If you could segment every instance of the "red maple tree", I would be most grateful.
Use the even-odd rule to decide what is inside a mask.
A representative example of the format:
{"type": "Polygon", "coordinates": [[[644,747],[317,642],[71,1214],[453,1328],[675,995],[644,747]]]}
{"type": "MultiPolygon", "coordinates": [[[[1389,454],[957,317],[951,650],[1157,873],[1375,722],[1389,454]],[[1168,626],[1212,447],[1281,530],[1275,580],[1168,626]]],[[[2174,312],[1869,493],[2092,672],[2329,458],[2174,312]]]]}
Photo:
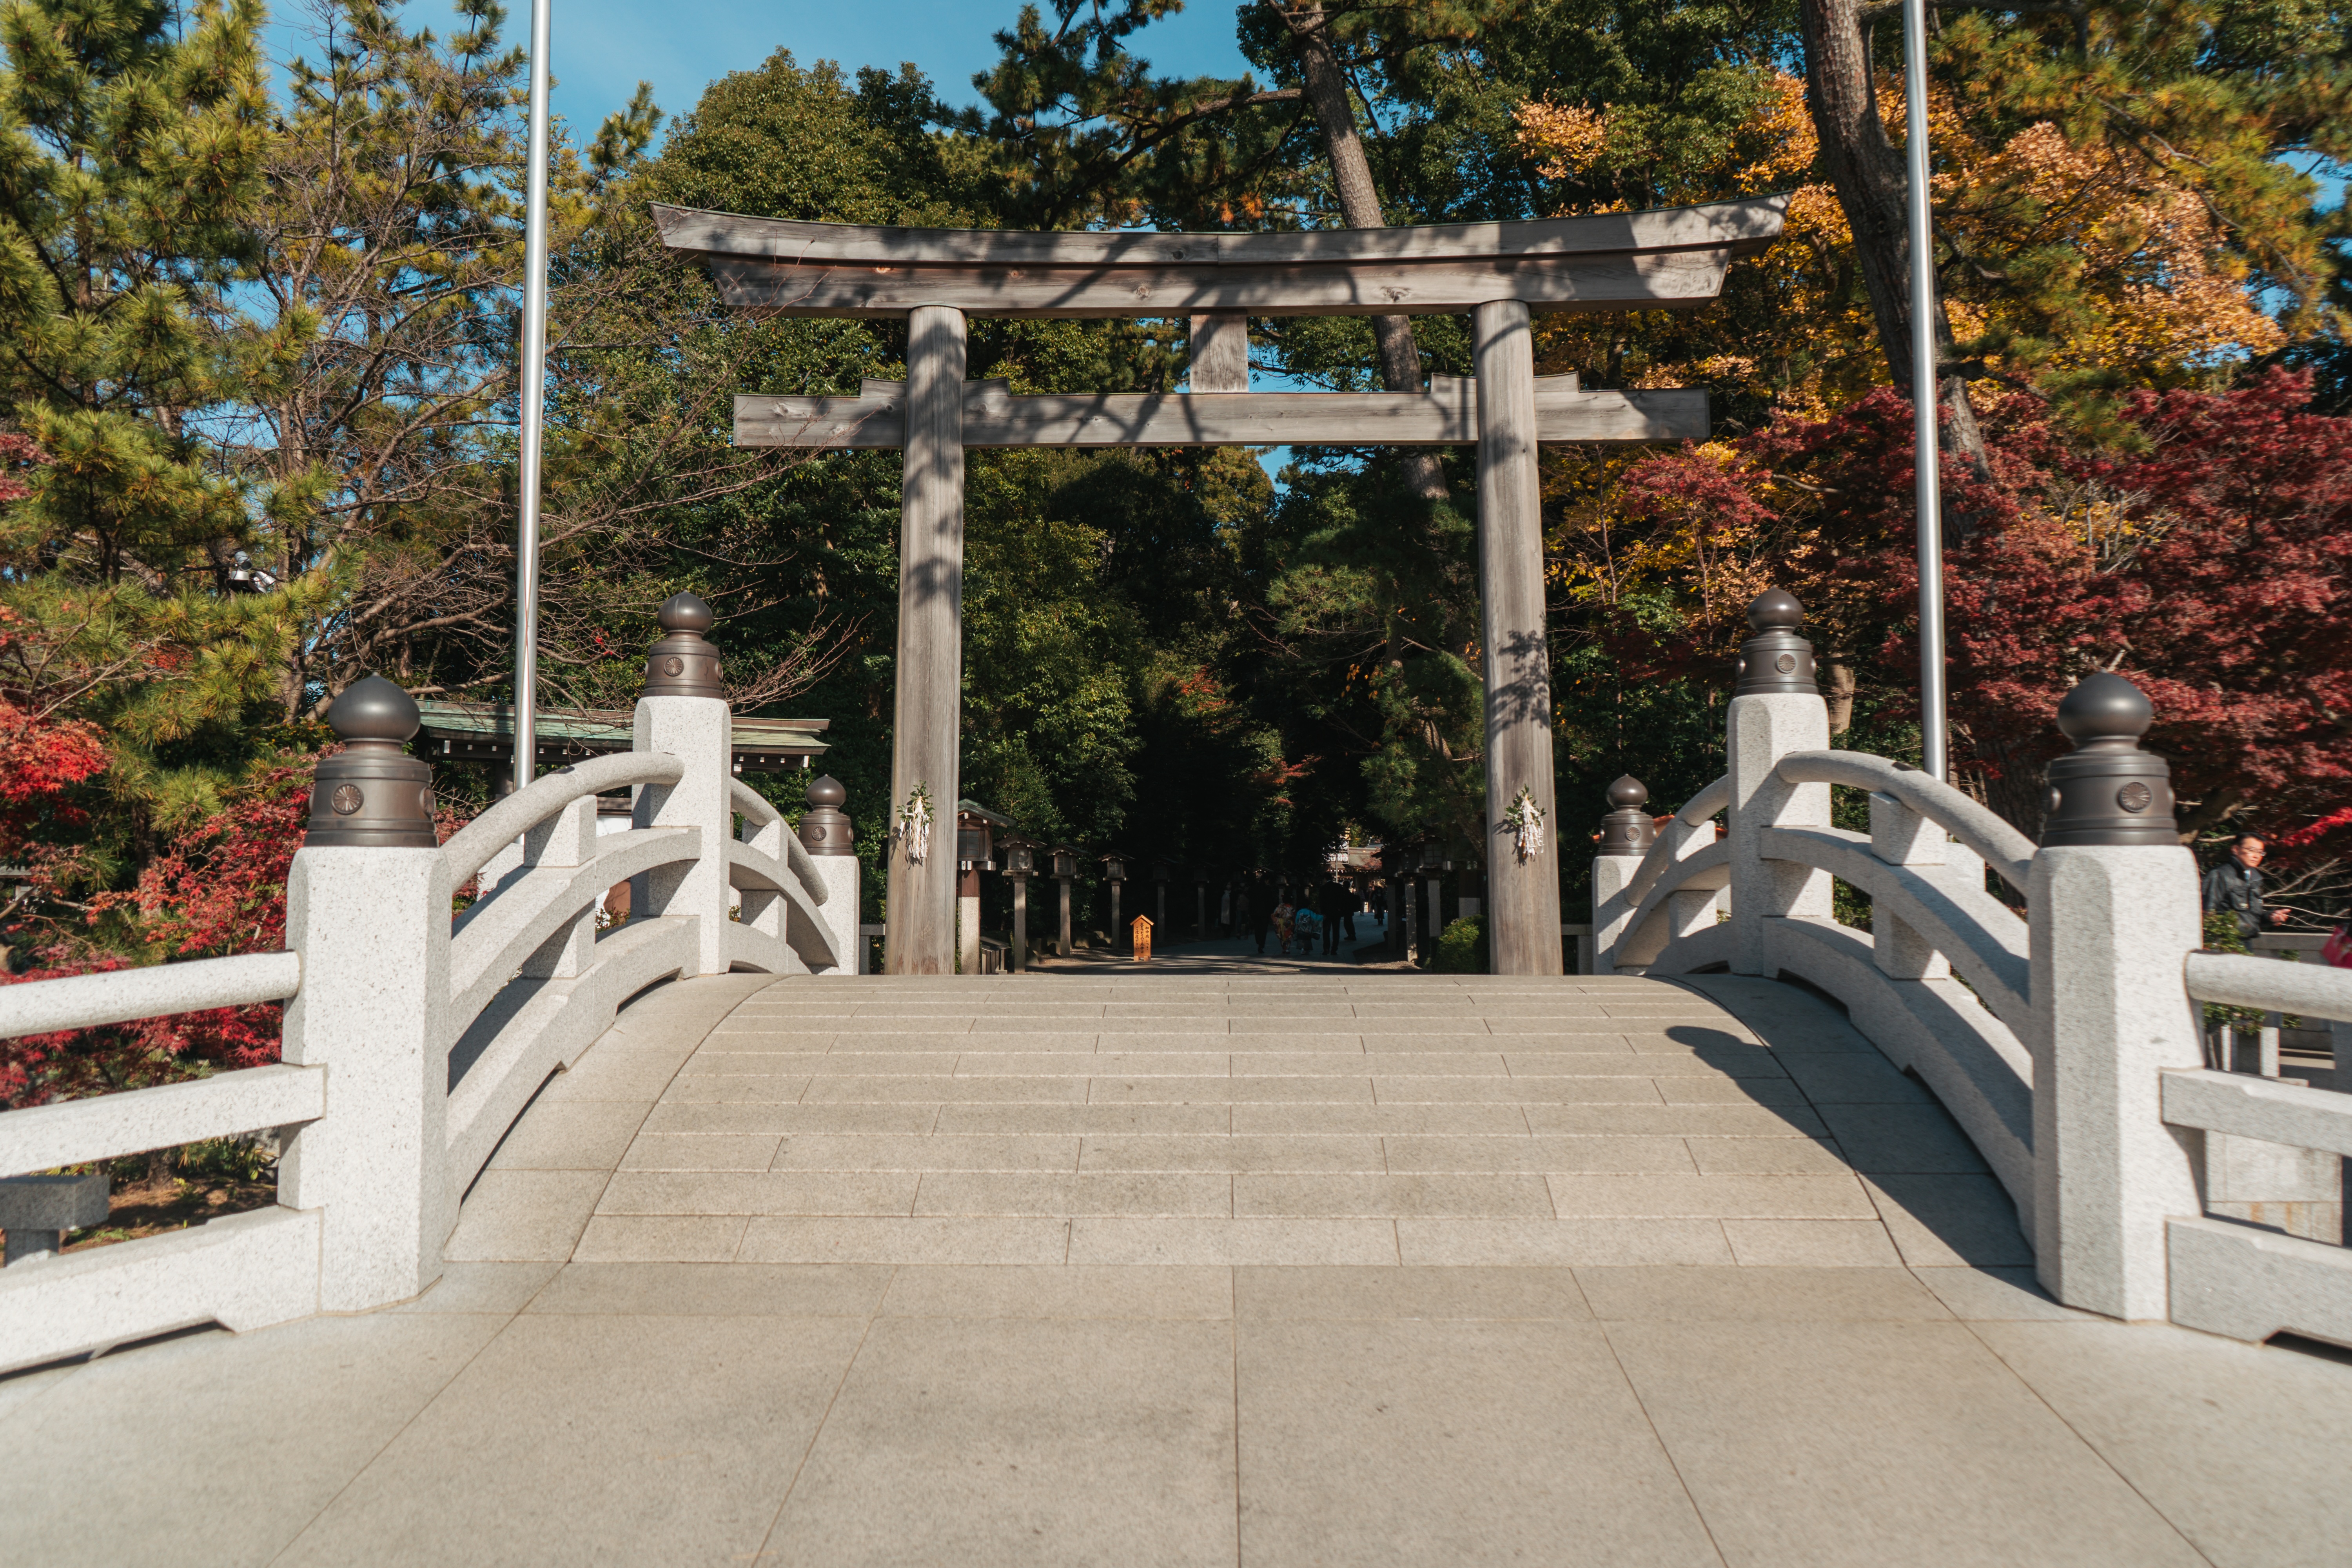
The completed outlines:
{"type": "MultiPolygon", "coordinates": [[[[2325,819],[2342,804],[2352,750],[2352,420],[2308,413],[2309,378],[2274,370],[2231,393],[2142,393],[2123,407],[2137,450],[2087,454],[2070,447],[2031,395],[2008,396],[1985,414],[1990,481],[1948,461],[1943,486],[1953,537],[1946,556],[1950,705],[1956,762],[1975,775],[1991,803],[2029,832],[2039,827],[2042,766],[2065,748],[2053,718],[2063,695],[2091,670],[2113,668],[2139,683],[2158,710],[2147,744],[2171,759],[2186,832],[2242,823],[2282,833],[2325,819]]],[[[1730,465],[1694,449],[1654,456],[1627,475],[1625,512],[1637,526],[1689,528],[1695,519],[1749,542],[1751,576],[1790,587],[1809,606],[1809,636],[1853,662],[1895,717],[1916,710],[1916,581],[1910,404],[1885,388],[1824,420],[1786,419],[1734,443],[1730,465]]],[[[1740,634],[1739,604],[1718,595],[1674,637],[1659,637],[1622,616],[1613,640],[1660,671],[1716,663],[1740,634]]]]}
{"type": "MultiPolygon", "coordinates": [[[[142,870],[134,891],[100,895],[90,914],[115,908],[135,910],[141,932],[166,961],[280,950],[285,944],[285,886],[292,858],[303,841],[315,758],[289,756],[233,788],[222,811],[176,837],[142,870]]],[[[175,1015],[101,1028],[59,1032],[0,1042],[0,1105],[35,1104],[278,1060],[283,1007],[266,1003],[175,1015]]],[[[62,942],[45,951],[46,964],[5,979],[20,982],[117,970],[134,962],[121,955],[82,955],[62,942]]]]}

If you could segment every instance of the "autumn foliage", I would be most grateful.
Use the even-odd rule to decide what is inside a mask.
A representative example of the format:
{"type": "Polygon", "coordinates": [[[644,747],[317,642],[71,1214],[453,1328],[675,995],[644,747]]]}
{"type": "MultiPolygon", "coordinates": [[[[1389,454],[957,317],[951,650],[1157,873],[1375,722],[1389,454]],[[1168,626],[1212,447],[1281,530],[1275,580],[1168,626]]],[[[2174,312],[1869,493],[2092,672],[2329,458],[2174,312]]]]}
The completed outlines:
{"type": "MultiPolygon", "coordinates": [[[[229,793],[224,810],[173,840],[142,869],[133,891],[100,897],[91,915],[116,909],[131,915],[154,956],[170,961],[281,950],[285,944],[285,886],[294,855],[303,841],[314,760],[306,756],[268,766],[229,793]]],[[[0,1043],[0,1107],[10,1108],[180,1079],[211,1070],[259,1065],[278,1059],[281,1006],[268,1003],[177,1015],[110,1027],[26,1037],[0,1043]]],[[[43,949],[41,964],[20,974],[0,976],[2,984],[125,969],[131,962],[119,955],[85,953],[68,942],[43,949]]]]}
{"type": "MultiPolygon", "coordinates": [[[[2352,765],[2352,419],[2309,414],[2306,378],[2275,370],[2231,393],[2141,392],[2122,405],[2134,449],[2085,455],[2060,440],[2038,399],[2013,395],[1985,416],[1992,482],[1946,463],[1947,605],[1955,757],[1992,803],[2030,832],[2039,826],[2039,771],[2063,746],[2051,718],[2063,694],[2092,669],[2116,669],[2140,684],[2158,710],[2147,743],[2171,758],[2187,830],[2239,819],[2284,833],[2336,813],[2352,765]]],[[[1809,632],[1832,659],[1851,660],[1885,717],[1916,716],[1916,584],[1911,405],[1884,388],[1823,419],[1783,418],[1748,438],[1653,457],[1627,472],[1615,514],[1619,554],[1673,582],[1690,610],[1666,636],[1620,614],[1619,646],[1658,674],[1689,671],[1736,642],[1746,597],[1769,581],[1793,588],[1810,605],[1809,632]]]]}

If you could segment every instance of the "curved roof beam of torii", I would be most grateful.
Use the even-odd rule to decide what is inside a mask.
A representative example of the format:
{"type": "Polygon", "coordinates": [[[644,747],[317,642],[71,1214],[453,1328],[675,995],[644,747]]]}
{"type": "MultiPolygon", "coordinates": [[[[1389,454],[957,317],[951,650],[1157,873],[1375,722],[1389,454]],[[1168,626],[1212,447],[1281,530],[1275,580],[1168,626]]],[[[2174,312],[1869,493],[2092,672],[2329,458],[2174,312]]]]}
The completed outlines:
{"type": "Polygon", "coordinates": [[[1730,259],[1761,251],[1780,237],[1788,197],[1774,195],[1705,205],[1517,222],[1260,233],[961,230],[834,225],[751,217],[655,205],[651,212],[669,248],[705,259],[730,305],[792,316],[893,317],[924,305],[952,306],[970,315],[1017,317],[1168,316],[1224,310],[1255,315],[1454,313],[1495,300],[1521,299],[1536,312],[1701,307],[1717,297],[1730,259]]]}

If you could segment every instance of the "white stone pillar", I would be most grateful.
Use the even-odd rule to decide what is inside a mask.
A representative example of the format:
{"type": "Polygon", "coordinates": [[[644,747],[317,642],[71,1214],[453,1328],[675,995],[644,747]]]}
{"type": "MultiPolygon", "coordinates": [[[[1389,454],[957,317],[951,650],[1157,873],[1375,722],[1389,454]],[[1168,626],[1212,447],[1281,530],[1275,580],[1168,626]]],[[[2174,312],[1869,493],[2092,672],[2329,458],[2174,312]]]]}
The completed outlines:
{"type": "Polygon", "coordinates": [[[1794,634],[1804,612],[1796,599],[1781,590],[1768,590],[1750,605],[1748,616],[1756,634],[1741,646],[1739,675],[1729,708],[1727,739],[1730,798],[1727,814],[1734,973],[1767,976],[1776,973],[1767,955],[1764,921],[1780,917],[1832,918],[1832,879],[1829,873],[1794,863],[1768,860],[1761,852],[1761,833],[1769,826],[1828,826],[1831,820],[1830,786],[1821,784],[1788,784],[1774,774],[1779,758],[1793,752],[1828,749],[1827,708],[1814,685],[1811,646],[1794,634]]]}
{"type": "Polygon", "coordinates": [[[728,972],[726,931],[734,900],[729,878],[726,847],[733,833],[731,711],[725,699],[718,650],[704,637],[715,620],[709,606],[694,595],[681,592],[664,603],[656,615],[665,634],[649,650],[645,683],[633,717],[633,751],[667,753],[679,759],[685,770],[677,784],[638,785],[632,805],[632,827],[693,827],[702,830],[701,852],[694,862],[665,867],[631,879],[631,918],[691,918],[698,921],[696,973],[717,974],[728,972]]]}
{"type": "Polygon", "coordinates": [[[2179,847],[2046,847],[2035,858],[2030,889],[2034,1075],[2035,1230],[2040,1279],[2058,1300],[2122,1319],[2163,1319],[2168,1315],[2164,1220],[2200,1213],[2194,1163],[2203,1153],[2196,1132],[2166,1127],[2160,1115],[2160,1072],[2204,1066],[2198,1007],[2183,990],[2183,964],[2202,941],[2196,864],[2189,849],[2179,847]]]}
{"type": "Polygon", "coordinates": [[[640,698],[634,714],[634,750],[677,755],[686,767],[677,784],[641,785],[632,811],[635,827],[693,826],[703,830],[703,851],[694,862],[660,868],[633,882],[633,914],[698,919],[698,974],[727,973],[726,931],[732,898],[724,847],[730,832],[731,716],[727,701],[716,697],[650,696],[640,698]],[[643,907],[635,902],[640,882],[646,894],[643,907]]]}
{"type": "Polygon", "coordinates": [[[2062,1303],[2132,1321],[2168,1317],[2166,1219],[2201,1212],[2196,1167],[2203,1153],[2200,1134],[2163,1124],[2161,1073],[2204,1067],[2200,1008],[2184,989],[2185,957],[2202,944],[2199,879],[2193,855],[2178,842],[2167,769],[2135,745],[2154,710],[2127,680],[2095,674],[2061,702],[2058,722],[2079,748],[2050,767],[2054,805],[2031,872],[2035,1247],[2039,1279],[2062,1303]]]}
{"type": "Polygon", "coordinates": [[[855,855],[814,856],[814,864],[828,890],[828,900],[818,910],[829,930],[836,954],[842,955],[843,963],[839,968],[820,972],[829,975],[853,976],[864,972],[860,962],[864,940],[859,931],[862,866],[855,855]]]}
{"type": "Polygon", "coordinates": [[[1628,774],[1611,784],[1606,796],[1613,809],[1603,816],[1598,849],[1591,868],[1591,930],[1589,940],[1590,973],[1607,975],[1614,972],[1618,951],[1639,901],[1628,898],[1625,890],[1654,842],[1654,826],[1647,812],[1648,790],[1640,781],[1628,774]]]}
{"type": "Polygon", "coordinates": [[[818,910],[818,919],[825,923],[841,965],[820,973],[853,976],[865,972],[865,941],[859,928],[861,914],[861,864],[856,854],[852,821],[841,808],[845,803],[845,790],[829,775],[822,775],[811,782],[805,791],[808,806],[798,826],[798,837],[828,894],[818,910]]]}
{"type": "Polygon", "coordinates": [[[457,1194],[449,1190],[446,1144],[451,899],[432,826],[429,771],[398,751],[418,726],[415,704],[389,681],[373,677],[348,689],[326,717],[348,750],[320,763],[307,844],[294,858],[288,884],[287,944],[301,955],[301,985],[284,1014],[282,1059],[294,1065],[327,1068],[327,1115],[296,1131],[280,1154],[279,1202],[298,1209],[321,1211],[320,1308],[328,1311],[360,1311],[415,1297],[442,1273],[441,1247],[455,1222],[457,1194]]]}
{"type": "Polygon", "coordinates": [[[833,952],[840,955],[840,968],[820,971],[830,975],[859,975],[866,973],[866,939],[858,929],[858,846],[847,813],[841,808],[850,795],[828,773],[809,781],[809,810],[800,813],[800,847],[809,850],[809,859],[825,888],[825,901],[816,906],[816,915],[833,938],[833,952]]]}
{"type": "Polygon", "coordinates": [[[963,974],[973,975],[980,973],[981,942],[981,909],[980,871],[974,868],[961,871],[959,876],[957,910],[957,952],[960,970],[963,974]]]}
{"type": "Polygon", "coordinates": [[[446,1187],[448,952],[451,889],[440,876],[437,849],[304,848],[294,858],[288,886],[287,944],[303,956],[301,989],[285,1011],[283,1060],[328,1069],[328,1116],[297,1131],[280,1156],[280,1201],[292,1208],[322,1210],[320,1308],[329,1311],[359,1311],[413,1298],[440,1276],[442,1245],[455,1221],[455,1196],[446,1187]]]}

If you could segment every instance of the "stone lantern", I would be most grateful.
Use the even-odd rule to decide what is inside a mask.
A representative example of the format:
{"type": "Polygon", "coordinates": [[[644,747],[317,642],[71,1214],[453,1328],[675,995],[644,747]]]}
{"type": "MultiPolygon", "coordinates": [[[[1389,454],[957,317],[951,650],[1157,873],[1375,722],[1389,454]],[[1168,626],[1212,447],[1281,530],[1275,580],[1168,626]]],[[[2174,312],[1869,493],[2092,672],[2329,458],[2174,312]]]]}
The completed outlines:
{"type": "Polygon", "coordinates": [[[1392,943],[1409,962],[1414,954],[1414,928],[1417,908],[1413,879],[1418,858],[1416,846],[1410,840],[1384,844],[1380,866],[1388,886],[1389,912],[1392,943]]]}
{"type": "Polygon", "coordinates": [[[1013,930],[1012,947],[1013,965],[1016,972],[1025,971],[1027,961],[1027,882],[1036,868],[1036,850],[1041,847],[1037,842],[1014,831],[998,837],[997,848],[1003,858],[1003,871],[1013,882],[1013,930]]]}
{"type": "Polygon", "coordinates": [[[1155,858],[1150,864],[1151,878],[1155,885],[1156,899],[1152,928],[1156,933],[1167,930],[1167,893],[1169,882],[1176,877],[1180,868],[1165,858],[1155,858]]]}
{"type": "Polygon", "coordinates": [[[957,818],[958,907],[959,921],[958,955],[964,974],[980,973],[981,946],[981,871],[995,869],[995,830],[1012,826],[1011,820],[970,800],[958,801],[957,818]]]}
{"type": "Polygon", "coordinates": [[[1076,874],[1079,853],[1074,847],[1061,843],[1048,848],[1051,874],[1057,883],[1059,906],[1057,954],[1066,960],[1073,955],[1072,916],[1072,900],[1073,883],[1076,874]]]}
{"type": "Polygon", "coordinates": [[[1454,869],[1451,848],[1441,836],[1425,836],[1419,843],[1418,865],[1425,885],[1427,933],[1433,952],[1443,932],[1443,876],[1454,869]]]}
{"type": "Polygon", "coordinates": [[[1104,868],[1103,874],[1108,889],[1110,935],[1113,952],[1118,951],[1123,929],[1121,921],[1121,897],[1123,883],[1128,875],[1128,858],[1116,851],[1104,852],[1098,858],[1104,868]]]}

